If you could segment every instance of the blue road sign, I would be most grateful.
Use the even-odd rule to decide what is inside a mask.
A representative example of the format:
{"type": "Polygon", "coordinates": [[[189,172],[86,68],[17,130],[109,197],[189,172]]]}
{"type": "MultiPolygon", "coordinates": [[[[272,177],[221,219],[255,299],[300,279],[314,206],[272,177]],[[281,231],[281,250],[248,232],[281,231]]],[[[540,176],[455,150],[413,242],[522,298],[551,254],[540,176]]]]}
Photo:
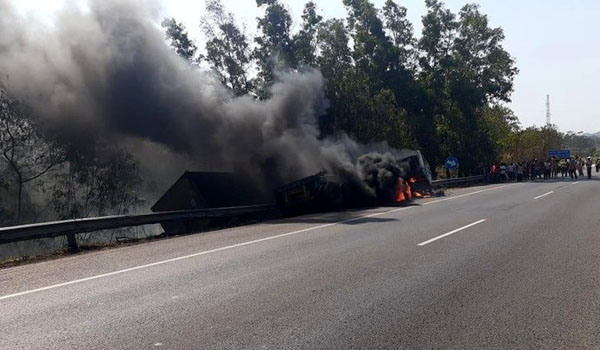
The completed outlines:
{"type": "Polygon", "coordinates": [[[562,159],[566,159],[571,157],[570,150],[551,150],[549,151],[548,152],[548,156],[551,157],[557,157],[562,159]]]}
{"type": "Polygon", "coordinates": [[[454,170],[458,168],[459,164],[458,159],[455,157],[448,157],[445,161],[445,167],[449,170],[454,170]]]}

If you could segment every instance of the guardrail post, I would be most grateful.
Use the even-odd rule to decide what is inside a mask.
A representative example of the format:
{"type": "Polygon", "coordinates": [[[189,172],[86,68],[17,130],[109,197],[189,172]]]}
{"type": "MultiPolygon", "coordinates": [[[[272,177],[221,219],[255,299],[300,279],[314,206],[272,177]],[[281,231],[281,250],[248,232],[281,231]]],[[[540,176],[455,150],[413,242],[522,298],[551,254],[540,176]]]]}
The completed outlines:
{"type": "Polygon", "coordinates": [[[262,204],[260,205],[253,205],[233,207],[209,208],[202,209],[173,211],[131,215],[120,215],[101,217],[65,220],[52,222],[31,224],[7,227],[0,227],[0,245],[8,243],[37,239],[67,236],[68,250],[74,252],[79,251],[76,235],[80,233],[112,229],[123,227],[137,226],[167,222],[189,221],[189,227],[195,229],[196,220],[204,221],[217,218],[263,212],[276,208],[275,204],[262,204]]]}
{"type": "Polygon", "coordinates": [[[67,234],[68,249],[70,253],[75,253],[79,252],[79,248],[77,242],[75,234],[67,234]]]}

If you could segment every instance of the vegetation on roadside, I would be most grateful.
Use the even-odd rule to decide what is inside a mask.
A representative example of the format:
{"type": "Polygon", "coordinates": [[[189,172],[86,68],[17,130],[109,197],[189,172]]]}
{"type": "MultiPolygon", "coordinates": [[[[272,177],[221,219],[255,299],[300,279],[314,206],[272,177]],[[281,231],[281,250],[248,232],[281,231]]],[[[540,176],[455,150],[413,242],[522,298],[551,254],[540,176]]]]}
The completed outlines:
{"type": "Polygon", "coordinates": [[[257,6],[265,10],[263,17],[257,18],[257,36],[252,40],[219,0],[208,0],[201,26],[207,39],[204,55],[189,37],[185,27],[174,19],[167,19],[164,23],[167,39],[177,52],[195,54],[182,56],[197,64],[205,64],[235,96],[248,94],[261,99],[268,98],[268,88],[277,78],[277,72],[315,68],[321,71],[326,81],[326,95],[330,103],[327,112],[319,118],[322,137],[340,134],[346,134],[363,143],[385,141],[394,148],[420,148],[434,168],[451,155],[460,157],[462,175],[478,174],[488,164],[499,160],[512,161],[543,157],[549,149],[568,147],[582,153],[593,152],[598,142],[593,139],[572,133],[562,134],[556,126],[522,128],[517,117],[507,105],[511,100],[514,79],[518,73],[515,60],[503,46],[504,34],[502,29],[490,26],[488,18],[476,4],[467,4],[457,13],[452,13],[440,0],[424,0],[428,11],[422,19],[422,34],[416,35],[407,16],[407,9],[397,1],[387,0],[381,9],[368,0],[342,0],[347,12],[346,18],[323,19],[315,1],[307,1],[295,33],[291,14],[282,0],[257,0],[257,6]]]}

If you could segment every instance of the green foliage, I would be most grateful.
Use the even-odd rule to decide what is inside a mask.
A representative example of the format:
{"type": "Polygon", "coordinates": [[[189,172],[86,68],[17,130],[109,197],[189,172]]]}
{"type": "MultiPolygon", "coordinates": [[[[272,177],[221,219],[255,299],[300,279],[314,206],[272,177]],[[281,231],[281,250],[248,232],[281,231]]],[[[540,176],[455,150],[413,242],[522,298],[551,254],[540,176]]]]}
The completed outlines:
{"type": "Polygon", "coordinates": [[[531,127],[511,133],[504,138],[503,143],[503,148],[502,160],[509,162],[521,162],[533,159],[544,159],[548,156],[548,151],[554,149],[562,149],[564,146],[565,136],[554,126],[546,126],[541,128],[531,127]]]}
{"type": "Polygon", "coordinates": [[[294,44],[298,63],[310,66],[316,66],[316,60],[317,36],[320,24],[322,23],[323,17],[317,14],[317,9],[316,5],[313,1],[309,1],[305,6],[302,16],[303,21],[301,30],[294,36],[294,44]]]}
{"type": "Polygon", "coordinates": [[[367,75],[370,89],[374,92],[384,88],[387,75],[392,70],[396,70],[399,64],[399,56],[394,52],[392,43],[386,34],[381,20],[378,15],[378,11],[371,2],[364,0],[344,0],[343,2],[348,11],[348,28],[351,34],[354,46],[353,57],[356,69],[361,72],[367,75]]]}
{"type": "Polygon", "coordinates": [[[460,19],[459,34],[455,42],[455,61],[462,75],[460,79],[470,85],[471,90],[480,101],[472,101],[479,104],[497,101],[503,101],[510,102],[510,95],[512,91],[514,78],[518,72],[513,58],[504,49],[501,44],[504,39],[502,28],[489,28],[487,17],[480,13],[478,5],[471,4],[463,7],[460,13],[460,19]]]}
{"type": "Polygon", "coordinates": [[[257,19],[257,26],[260,33],[255,39],[256,47],[253,53],[253,57],[257,62],[259,68],[258,79],[258,94],[263,98],[268,97],[268,87],[275,79],[275,72],[279,71],[283,71],[291,67],[296,67],[297,62],[295,54],[295,46],[291,34],[292,20],[289,11],[277,0],[257,0],[257,7],[266,6],[264,17],[257,19]]]}
{"type": "Polygon", "coordinates": [[[415,48],[417,41],[414,36],[413,26],[407,18],[407,9],[404,7],[399,5],[392,0],[387,0],[383,8],[383,14],[386,28],[390,34],[393,43],[400,60],[404,65],[406,69],[415,70],[416,68],[416,52],[415,48]]]}
{"type": "Polygon", "coordinates": [[[426,77],[430,79],[438,79],[443,72],[443,68],[448,67],[451,61],[450,57],[454,47],[454,43],[458,26],[455,15],[449,10],[445,8],[443,3],[437,0],[426,0],[427,13],[422,20],[423,28],[422,35],[419,41],[419,48],[421,52],[421,57],[420,64],[426,77]]]}
{"type": "Polygon", "coordinates": [[[598,138],[587,136],[569,131],[564,136],[564,144],[565,148],[569,149],[575,154],[583,156],[594,155],[600,147],[600,139],[598,138]]]}
{"type": "Polygon", "coordinates": [[[423,17],[423,33],[418,45],[422,53],[421,59],[420,81],[430,97],[430,103],[434,106],[432,111],[442,155],[461,155],[461,170],[469,173],[481,168],[500,152],[497,134],[498,123],[492,123],[498,119],[489,118],[490,107],[504,101],[510,101],[514,78],[518,72],[514,61],[501,45],[505,37],[501,28],[490,28],[486,16],[481,14],[477,5],[467,5],[462,8],[458,17],[445,8],[442,2],[435,0],[427,0],[428,13],[423,17]]]}
{"type": "MultiPolygon", "coordinates": [[[[423,28],[419,40],[415,38],[413,26],[407,18],[407,9],[396,0],[386,0],[380,10],[369,0],[341,0],[347,11],[346,19],[323,19],[318,13],[316,1],[308,1],[305,5],[298,31],[294,34],[292,19],[282,0],[256,0],[257,6],[264,8],[264,15],[257,19],[258,34],[250,57],[244,54],[250,45],[245,44],[245,38],[215,27],[207,45],[208,61],[224,83],[239,94],[251,93],[264,99],[278,72],[301,69],[305,66],[317,67],[323,74],[329,109],[318,119],[322,136],[346,134],[364,143],[384,141],[397,148],[412,147],[421,149],[432,165],[441,164],[447,156],[453,155],[461,158],[461,171],[466,174],[480,172],[483,166],[502,157],[516,158],[541,153],[547,148],[561,143],[562,136],[549,129],[520,130],[517,117],[503,103],[510,102],[514,79],[518,73],[514,58],[503,48],[504,36],[503,29],[491,27],[486,15],[474,4],[465,5],[458,14],[452,13],[441,0],[425,0],[427,12],[422,19],[423,28]],[[256,84],[248,84],[249,65],[257,67],[256,84]],[[235,88],[231,77],[244,75],[241,85],[246,88],[235,88]],[[227,36],[233,42],[239,39],[240,45],[225,45],[223,39],[216,40],[227,36]],[[236,64],[227,64],[227,56],[233,54],[236,64]]],[[[219,0],[211,0],[213,17],[228,18],[220,23],[234,23],[231,14],[227,15],[219,0]]]]}
{"type": "Polygon", "coordinates": [[[180,56],[188,60],[193,61],[195,55],[197,50],[197,47],[189,37],[187,32],[183,24],[177,22],[173,17],[169,19],[164,19],[161,25],[165,30],[167,39],[169,40],[171,45],[180,56]]]}
{"type": "Polygon", "coordinates": [[[320,130],[325,135],[329,135],[344,131],[348,133],[350,126],[347,121],[348,117],[347,111],[351,110],[350,105],[353,101],[351,97],[353,93],[352,87],[353,79],[349,76],[355,74],[352,65],[351,51],[349,47],[349,36],[347,32],[343,21],[338,19],[333,19],[325,22],[319,29],[317,42],[318,50],[322,53],[317,59],[317,63],[326,81],[326,94],[331,103],[331,105],[326,114],[320,118],[320,130]]]}
{"type": "Polygon", "coordinates": [[[211,67],[223,85],[227,87],[237,96],[248,94],[253,88],[252,81],[248,77],[248,73],[251,61],[249,44],[246,36],[236,23],[232,14],[226,12],[220,0],[208,0],[206,7],[207,15],[203,20],[203,28],[208,40],[206,44],[206,55],[202,57],[211,67]]]}

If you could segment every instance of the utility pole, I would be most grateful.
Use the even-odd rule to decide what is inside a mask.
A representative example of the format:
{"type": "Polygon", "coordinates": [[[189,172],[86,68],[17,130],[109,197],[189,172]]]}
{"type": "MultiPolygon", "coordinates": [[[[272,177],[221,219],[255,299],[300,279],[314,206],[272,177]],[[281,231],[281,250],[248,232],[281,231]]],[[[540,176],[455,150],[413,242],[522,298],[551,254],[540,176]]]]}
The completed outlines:
{"type": "Polygon", "coordinates": [[[547,95],[546,108],[546,122],[547,126],[551,126],[552,124],[551,118],[550,101],[550,95],[547,95]]]}

